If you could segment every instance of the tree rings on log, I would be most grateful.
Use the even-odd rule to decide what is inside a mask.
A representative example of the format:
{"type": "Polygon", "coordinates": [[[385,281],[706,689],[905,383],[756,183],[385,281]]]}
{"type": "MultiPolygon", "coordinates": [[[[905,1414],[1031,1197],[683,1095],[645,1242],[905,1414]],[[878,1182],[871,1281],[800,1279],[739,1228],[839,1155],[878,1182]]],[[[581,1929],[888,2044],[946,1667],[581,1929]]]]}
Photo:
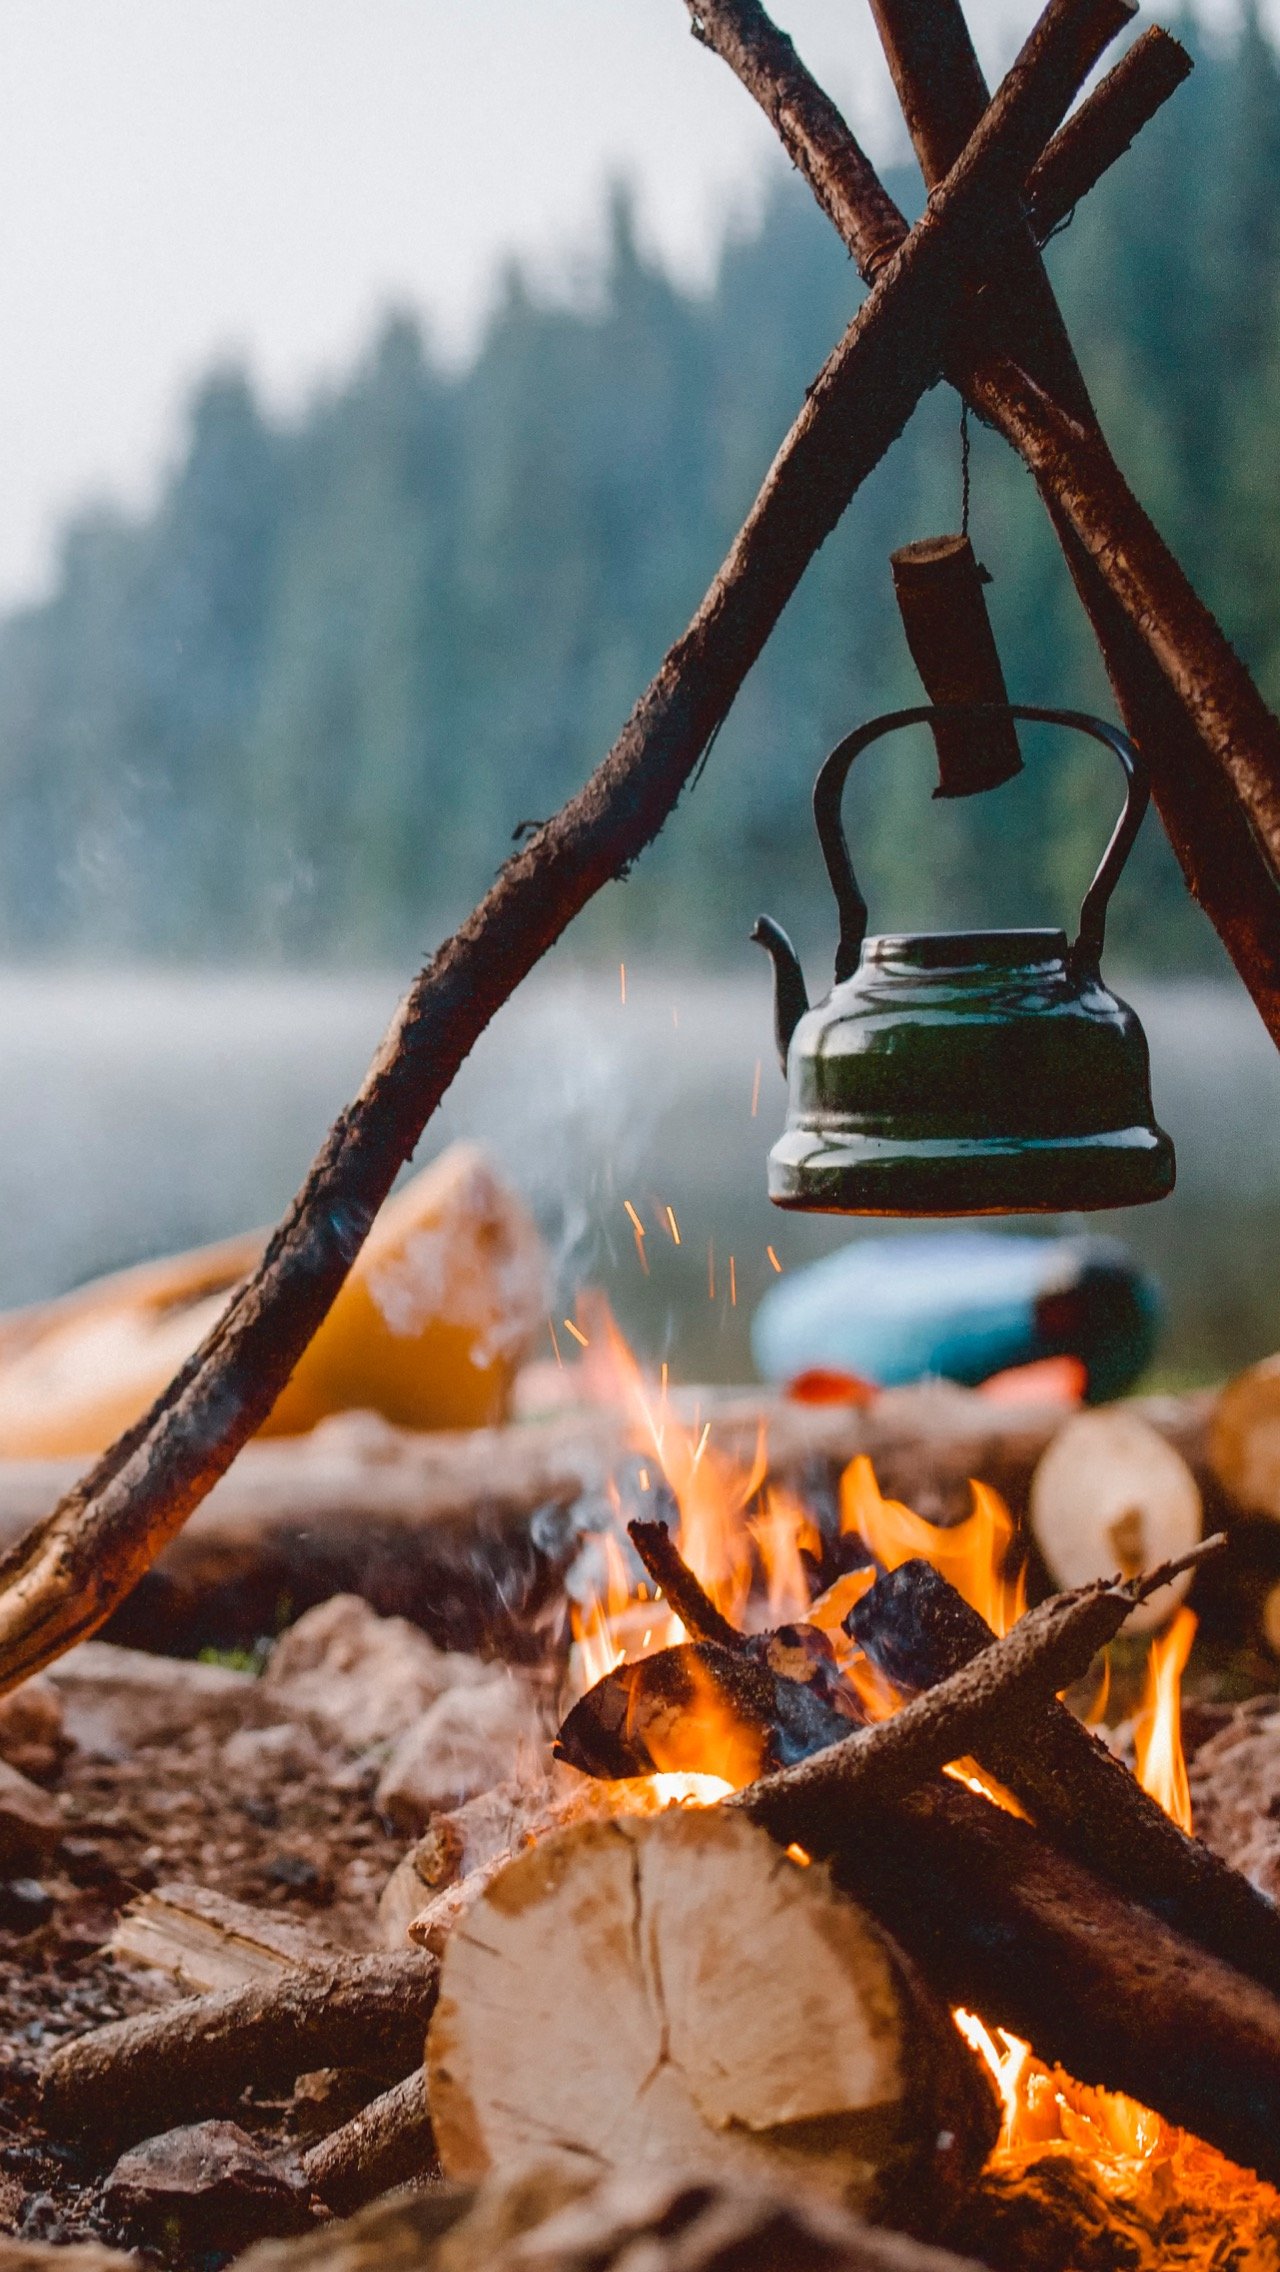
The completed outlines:
{"type": "MultiPolygon", "coordinates": [[[[1202,1503],[1195,1477],[1179,1453],[1142,1417],[1120,1406],[1080,1412],[1061,1427],[1041,1459],[1031,1480],[1029,1522],[1052,1578],[1065,1589],[1118,1574],[1128,1579],[1187,1553],[1202,1536],[1202,1503]]],[[[1191,1583],[1191,1572],[1184,1573],[1138,1606],[1126,1622],[1127,1632],[1149,1631],[1164,1623],[1191,1583]]]]}
{"type": "Polygon", "coordinates": [[[762,1830],[720,1808],[676,1810],[577,1826],[544,1841],[509,1865],[455,1929],[445,1955],[440,2002],[428,2035],[429,2101],[445,2175],[469,2181],[533,2153],[599,2169],[678,2164],[694,2156],[711,2171],[808,2176],[862,2213],[918,2216],[921,2200],[943,2211],[981,2167],[998,2127],[990,2087],[950,2020],[891,1941],[856,1904],[835,1892],[827,1870],[784,1856],[762,1830]]]}

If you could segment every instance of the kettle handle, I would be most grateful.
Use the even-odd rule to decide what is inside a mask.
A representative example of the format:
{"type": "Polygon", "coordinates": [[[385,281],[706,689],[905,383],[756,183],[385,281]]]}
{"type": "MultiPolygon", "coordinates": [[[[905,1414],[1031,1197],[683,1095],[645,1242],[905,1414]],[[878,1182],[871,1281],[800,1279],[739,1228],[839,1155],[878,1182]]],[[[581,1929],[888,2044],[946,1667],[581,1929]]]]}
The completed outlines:
{"type": "Polygon", "coordinates": [[[1111,749],[1126,776],[1126,801],[1081,906],[1078,934],[1069,954],[1075,968],[1095,971],[1101,959],[1108,902],[1131,849],[1149,802],[1150,788],[1145,762],[1135,744],[1118,728],[1087,713],[996,703],[915,707],[882,716],[855,730],[835,747],[818,772],[813,794],[813,815],[840,917],[840,934],[835,966],[837,984],[850,977],[857,966],[867,928],[868,910],[853,870],[842,823],[841,806],[846,779],[855,760],[874,740],[901,727],[964,715],[981,717],[985,713],[1076,728],[1111,749]]]}

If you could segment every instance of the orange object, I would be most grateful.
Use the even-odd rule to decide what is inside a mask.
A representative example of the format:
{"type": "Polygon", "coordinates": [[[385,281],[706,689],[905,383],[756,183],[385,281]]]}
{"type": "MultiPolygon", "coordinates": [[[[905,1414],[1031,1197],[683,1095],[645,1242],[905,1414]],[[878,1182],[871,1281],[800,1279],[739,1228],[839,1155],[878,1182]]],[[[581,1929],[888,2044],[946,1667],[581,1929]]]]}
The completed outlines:
{"type": "Polygon", "coordinates": [[[789,1400],[808,1405],[842,1405],[863,1406],[872,1403],[880,1392],[876,1385],[850,1373],[828,1368],[809,1368],[788,1382],[785,1392],[789,1400]]]}
{"type": "Polygon", "coordinates": [[[994,1402],[1004,1405],[1034,1405],[1057,1404],[1077,1406],[1083,1402],[1088,1384],[1087,1371],[1082,1361],[1074,1355],[1064,1354],[1037,1360],[993,1374],[980,1384],[978,1393],[994,1402]]]}
{"type": "MultiPolygon", "coordinates": [[[[506,1417],[516,1368],[545,1324],[546,1256],[528,1211],[476,1147],[460,1144],[451,1148],[386,1202],[344,1286],[278,1400],[262,1434],[297,1434],[339,1410],[366,1407],[409,1429],[483,1426],[506,1417]]],[[[218,1317],[232,1288],[257,1265],[265,1235],[255,1233],[101,1278],[61,1300],[0,1318],[0,1457],[66,1457],[97,1454],[145,1411],[218,1317]]]]}

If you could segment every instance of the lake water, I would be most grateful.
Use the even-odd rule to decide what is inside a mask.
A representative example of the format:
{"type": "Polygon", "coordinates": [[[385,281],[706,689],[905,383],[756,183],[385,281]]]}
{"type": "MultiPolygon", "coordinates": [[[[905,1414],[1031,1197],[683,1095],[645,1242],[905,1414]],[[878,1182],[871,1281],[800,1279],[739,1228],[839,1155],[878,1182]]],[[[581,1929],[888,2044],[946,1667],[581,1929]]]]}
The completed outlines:
{"type": "MultiPolygon", "coordinates": [[[[782,1119],[783,1093],[771,1047],[768,979],[764,969],[729,981],[629,967],[624,1003],[619,975],[551,968],[523,989],[484,1038],[423,1144],[423,1158],[462,1133],[485,1141],[528,1195],[554,1247],[559,1317],[581,1283],[604,1284],[627,1330],[683,1377],[747,1378],[750,1307],[772,1277],[769,1245],[787,1268],[858,1233],[845,1223],[777,1214],[764,1197],[764,1156],[782,1119]],[[628,1198],[648,1227],[645,1277],[624,1205],[628,1198]]],[[[272,1219],[291,1196],[331,1117],[357,1083],[398,997],[396,978],[8,971],[0,974],[0,1303],[19,1303],[62,1291],[96,1272],[272,1219]]],[[[1170,1313],[1159,1368],[1164,1379],[1209,1377],[1280,1345],[1280,1059],[1244,995],[1222,984],[1121,986],[1148,1025],[1158,1114],[1179,1148],[1179,1188],[1167,1203],[1091,1223],[1120,1232],[1161,1277],[1170,1313]]]]}

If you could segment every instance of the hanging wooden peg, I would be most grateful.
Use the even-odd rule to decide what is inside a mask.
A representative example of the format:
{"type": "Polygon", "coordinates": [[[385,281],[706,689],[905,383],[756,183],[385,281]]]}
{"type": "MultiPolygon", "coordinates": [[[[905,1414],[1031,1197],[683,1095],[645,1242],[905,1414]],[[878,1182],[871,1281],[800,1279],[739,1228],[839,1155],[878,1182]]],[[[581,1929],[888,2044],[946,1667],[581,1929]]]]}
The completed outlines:
{"type": "MultiPolygon", "coordinates": [[[[991,579],[976,560],[968,534],[955,533],[918,540],[893,552],[890,566],[909,648],[930,701],[935,704],[1008,704],[1008,695],[982,586],[991,579]]],[[[976,719],[959,717],[935,722],[932,728],[940,768],[936,797],[964,797],[999,786],[1021,771],[1022,761],[1013,718],[991,713],[976,719]]]]}

